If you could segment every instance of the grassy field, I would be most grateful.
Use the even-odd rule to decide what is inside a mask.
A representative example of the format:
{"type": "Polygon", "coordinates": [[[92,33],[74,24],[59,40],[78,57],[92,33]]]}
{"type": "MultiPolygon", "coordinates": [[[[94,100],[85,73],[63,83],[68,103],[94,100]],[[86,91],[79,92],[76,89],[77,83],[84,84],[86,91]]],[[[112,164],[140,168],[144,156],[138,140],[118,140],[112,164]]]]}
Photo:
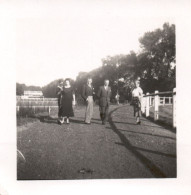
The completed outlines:
{"type": "MultiPolygon", "coordinates": [[[[22,109],[21,107],[20,113],[17,113],[17,126],[19,126],[26,125],[26,124],[35,122],[39,120],[44,117],[49,117],[48,107],[40,108],[36,107],[37,111],[38,112],[34,113],[34,109],[33,109],[29,107],[23,107],[22,109]]],[[[58,107],[51,107],[50,112],[50,116],[58,117],[57,116],[58,112],[58,107]]],[[[72,109],[74,109],[74,112],[79,110],[80,109],[81,109],[85,106],[78,105],[80,106],[76,106],[72,109]]]]}
{"type": "Polygon", "coordinates": [[[17,125],[18,127],[21,126],[28,124],[28,123],[32,123],[38,121],[38,118],[26,117],[28,118],[21,117],[17,117],[17,125]]]}
{"type": "MultiPolygon", "coordinates": [[[[56,110],[57,113],[58,107],[57,109],[58,103],[57,99],[52,99],[46,98],[45,100],[41,99],[40,100],[30,99],[25,100],[19,99],[17,101],[16,106],[17,113],[17,117],[33,117],[37,114],[42,113],[49,113],[49,111],[51,112],[55,110],[56,110]]],[[[77,106],[81,106],[84,105],[84,100],[81,98],[77,98],[77,106]]]]}
{"type": "MultiPolygon", "coordinates": [[[[172,111],[172,105],[166,105],[162,106],[159,106],[159,121],[169,125],[172,125],[173,121],[172,114],[173,109],[172,111]]],[[[150,117],[153,118],[154,118],[154,107],[151,107],[150,110],[150,117]]]]}

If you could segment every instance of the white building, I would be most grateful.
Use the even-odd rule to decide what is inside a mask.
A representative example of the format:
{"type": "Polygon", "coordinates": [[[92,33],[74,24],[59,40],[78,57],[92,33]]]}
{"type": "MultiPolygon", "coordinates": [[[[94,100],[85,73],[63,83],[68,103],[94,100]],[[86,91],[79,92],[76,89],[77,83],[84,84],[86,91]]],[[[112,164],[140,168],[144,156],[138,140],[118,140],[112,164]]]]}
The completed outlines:
{"type": "Polygon", "coordinates": [[[24,91],[24,95],[20,97],[22,98],[20,99],[24,99],[37,98],[44,98],[42,91],[24,91]]]}

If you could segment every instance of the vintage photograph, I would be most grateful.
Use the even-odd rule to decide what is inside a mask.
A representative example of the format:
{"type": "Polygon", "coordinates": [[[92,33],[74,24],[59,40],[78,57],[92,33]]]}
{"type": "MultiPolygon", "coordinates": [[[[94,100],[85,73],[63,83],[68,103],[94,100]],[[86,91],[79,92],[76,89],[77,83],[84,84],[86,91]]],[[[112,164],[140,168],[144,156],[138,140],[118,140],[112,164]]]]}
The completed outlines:
{"type": "Polygon", "coordinates": [[[94,2],[81,2],[75,4],[67,2],[58,7],[53,4],[49,4],[44,11],[18,17],[15,24],[16,34],[15,38],[16,44],[16,102],[17,158],[17,180],[74,180],[97,179],[132,179],[155,178],[177,178],[176,96],[176,19],[164,15],[152,17],[146,14],[142,17],[129,8],[127,13],[128,2],[101,5],[94,2]],[[109,10],[106,5],[111,5],[109,10]]]}

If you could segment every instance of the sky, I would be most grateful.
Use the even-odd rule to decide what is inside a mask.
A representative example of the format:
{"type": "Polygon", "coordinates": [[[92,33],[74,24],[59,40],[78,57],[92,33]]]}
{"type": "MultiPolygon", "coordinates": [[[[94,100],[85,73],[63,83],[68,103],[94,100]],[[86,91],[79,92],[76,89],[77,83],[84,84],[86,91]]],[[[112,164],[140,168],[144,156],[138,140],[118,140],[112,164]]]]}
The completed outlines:
{"type": "Polygon", "coordinates": [[[136,52],[140,50],[139,38],[143,36],[145,32],[152,31],[158,28],[162,28],[163,23],[177,24],[173,15],[170,11],[167,3],[156,4],[154,0],[144,4],[132,3],[132,1],[98,1],[58,1],[54,4],[52,0],[42,3],[36,1],[24,7],[19,6],[15,23],[16,77],[16,81],[28,85],[34,85],[43,86],[58,78],[65,78],[69,77],[75,79],[80,71],[90,71],[102,65],[100,60],[109,55],[128,54],[132,49],[136,52]]]}

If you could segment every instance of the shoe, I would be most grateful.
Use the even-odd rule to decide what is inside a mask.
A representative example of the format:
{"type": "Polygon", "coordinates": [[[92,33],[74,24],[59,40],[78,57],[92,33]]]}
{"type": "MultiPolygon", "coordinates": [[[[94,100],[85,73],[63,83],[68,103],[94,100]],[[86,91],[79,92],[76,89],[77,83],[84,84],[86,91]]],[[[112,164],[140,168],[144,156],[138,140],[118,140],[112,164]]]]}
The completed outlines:
{"type": "Polygon", "coordinates": [[[89,122],[84,122],[85,124],[90,125],[91,123],[92,122],[87,123],[89,122]]]}
{"type": "Polygon", "coordinates": [[[70,124],[69,119],[67,119],[66,122],[66,124],[70,124]]]}
{"type": "Polygon", "coordinates": [[[102,123],[102,125],[105,125],[106,124],[103,120],[102,123]]]}
{"type": "Polygon", "coordinates": [[[141,123],[141,121],[136,122],[137,125],[140,125],[141,123]]]}

